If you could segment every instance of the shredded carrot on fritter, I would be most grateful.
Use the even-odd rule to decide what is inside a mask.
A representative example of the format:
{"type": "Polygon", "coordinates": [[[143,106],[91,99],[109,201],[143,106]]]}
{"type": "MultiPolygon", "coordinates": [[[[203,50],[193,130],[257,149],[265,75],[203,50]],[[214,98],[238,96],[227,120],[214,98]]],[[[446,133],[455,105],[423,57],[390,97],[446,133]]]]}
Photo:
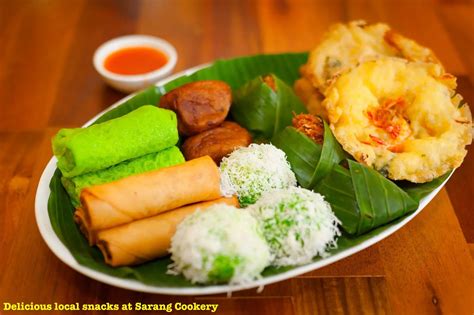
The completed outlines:
{"type": "Polygon", "coordinates": [[[400,115],[403,109],[406,105],[405,100],[401,97],[395,99],[388,99],[383,102],[380,107],[372,111],[366,112],[373,125],[386,131],[392,139],[396,139],[400,135],[401,127],[399,124],[397,124],[394,118],[400,115]]]}
{"type": "Polygon", "coordinates": [[[449,73],[445,73],[439,77],[442,79],[455,79],[455,76],[449,73]]]}
{"type": "Polygon", "coordinates": [[[383,145],[385,145],[385,142],[381,139],[373,135],[369,135],[369,136],[372,140],[378,144],[383,145]]]}
{"type": "Polygon", "coordinates": [[[276,91],[276,86],[274,78],[270,75],[261,76],[264,83],[268,86],[274,91],[276,91]]]}
{"type": "Polygon", "coordinates": [[[454,90],[457,86],[457,80],[455,76],[449,73],[445,73],[439,77],[439,79],[442,83],[446,85],[450,88],[454,90]]]}
{"type": "Polygon", "coordinates": [[[388,150],[394,153],[399,153],[403,152],[403,144],[397,144],[399,145],[394,145],[389,147],[388,150]]]}
{"type": "Polygon", "coordinates": [[[322,120],[318,117],[310,114],[296,114],[292,120],[293,125],[298,131],[302,132],[310,138],[317,143],[321,144],[323,143],[324,127],[322,120]]]}

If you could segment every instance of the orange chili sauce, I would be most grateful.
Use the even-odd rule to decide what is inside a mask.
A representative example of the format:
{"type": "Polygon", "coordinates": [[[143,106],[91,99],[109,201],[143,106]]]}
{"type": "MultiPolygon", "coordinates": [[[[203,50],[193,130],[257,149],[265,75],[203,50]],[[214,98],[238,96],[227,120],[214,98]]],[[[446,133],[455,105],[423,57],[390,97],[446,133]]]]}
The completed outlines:
{"type": "Polygon", "coordinates": [[[104,61],[104,67],[109,71],[117,74],[130,75],[144,74],[158,69],[164,66],[168,62],[168,57],[161,51],[155,48],[138,46],[136,47],[131,47],[120,49],[110,54],[104,61]]]}

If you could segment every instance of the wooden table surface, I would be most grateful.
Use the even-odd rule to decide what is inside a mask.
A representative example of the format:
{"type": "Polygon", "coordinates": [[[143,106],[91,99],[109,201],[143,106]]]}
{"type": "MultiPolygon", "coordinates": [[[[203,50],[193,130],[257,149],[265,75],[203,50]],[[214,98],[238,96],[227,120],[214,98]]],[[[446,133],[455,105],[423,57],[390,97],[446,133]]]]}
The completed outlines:
{"type": "Polygon", "coordinates": [[[180,1],[30,0],[7,1],[0,0],[0,304],[0,314],[4,302],[67,303],[165,303],[178,302],[219,303],[218,314],[474,314],[474,207],[472,201],[474,194],[474,163],[472,151],[447,185],[421,214],[394,235],[362,252],[327,267],[287,281],[267,286],[260,295],[254,290],[235,293],[229,298],[225,296],[177,297],[145,294],[119,289],[92,280],[72,270],[53,255],[39,235],[34,217],[34,199],[38,181],[44,167],[51,156],[50,138],[61,127],[79,126],[91,117],[125,95],[106,87],[93,69],[91,61],[94,50],[103,42],[115,36],[136,33],[156,35],[167,39],[176,46],[179,56],[177,71],[219,58],[251,54],[308,50],[314,47],[330,23],[355,19],[387,22],[401,32],[432,48],[450,72],[458,76],[459,90],[469,104],[474,104],[474,21],[474,5],[472,1],[379,1],[375,0],[357,1],[180,1]]]}

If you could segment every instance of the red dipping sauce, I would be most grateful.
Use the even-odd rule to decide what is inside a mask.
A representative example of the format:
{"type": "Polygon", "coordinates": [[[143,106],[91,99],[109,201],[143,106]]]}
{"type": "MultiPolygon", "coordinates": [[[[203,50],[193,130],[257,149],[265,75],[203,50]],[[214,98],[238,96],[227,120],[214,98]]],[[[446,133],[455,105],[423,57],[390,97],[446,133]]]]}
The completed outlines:
{"type": "Polygon", "coordinates": [[[117,74],[128,75],[136,75],[143,74],[154,71],[164,66],[168,62],[168,58],[166,54],[159,50],[154,48],[143,46],[138,46],[136,47],[129,47],[117,50],[109,55],[104,62],[104,67],[109,71],[117,74]]]}

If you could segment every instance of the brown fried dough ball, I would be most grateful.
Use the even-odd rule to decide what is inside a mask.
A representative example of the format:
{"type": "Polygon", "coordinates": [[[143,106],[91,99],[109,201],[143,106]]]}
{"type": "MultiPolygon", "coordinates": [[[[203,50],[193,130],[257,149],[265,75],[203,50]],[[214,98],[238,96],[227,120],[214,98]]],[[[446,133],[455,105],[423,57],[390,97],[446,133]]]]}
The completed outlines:
{"type": "Polygon", "coordinates": [[[206,81],[199,81],[186,84],[171,91],[162,96],[159,103],[159,107],[172,110],[177,114],[178,122],[178,129],[180,134],[186,136],[191,136],[218,126],[224,121],[229,111],[232,100],[232,94],[230,86],[226,83],[222,81],[212,80],[206,81]]]}
{"type": "Polygon", "coordinates": [[[186,160],[194,159],[202,156],[209,155],[218,165],[223,157],[224,157],[238,147],[243,147],[247,146],[252,142],[252,138],[249,132],[234,122],[226,121],[220,126],[206,131],[186,139],[182,147],[182,150],[186,160]]]}

